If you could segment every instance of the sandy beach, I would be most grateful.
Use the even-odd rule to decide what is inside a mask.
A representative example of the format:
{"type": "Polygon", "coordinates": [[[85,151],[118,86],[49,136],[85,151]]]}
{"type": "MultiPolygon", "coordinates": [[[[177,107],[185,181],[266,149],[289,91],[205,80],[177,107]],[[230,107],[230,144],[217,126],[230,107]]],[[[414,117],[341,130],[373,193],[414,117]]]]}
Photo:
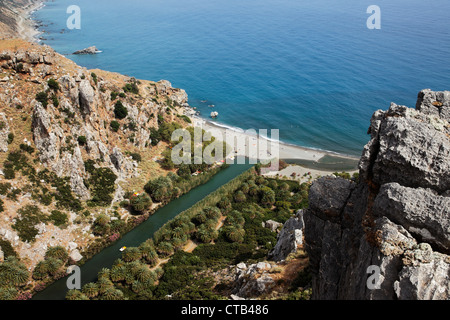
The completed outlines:
{"type": "MultiPolygon", "coordinates": [[[[328,169],[321,168],[326,166],[321,164],[321,160],[326,158],[343,160],[352,165],[354,170],[345,170],[348,171],[355,171],[357,163],[359,159],[354,157],[336,154],[329,152],[305,148],[279,142],[279,158],[285,160],[289,159],[289,163],[292,160],[304,160],[305,163],[295,166],[301,168],[312,168],[317,167],[316,173],[322,175],[326,172],[328,173],[338,171],[343,171],[348,168],[348,165],[340,169],[338,165],[328,169]],[[308,165],[308,163],[315,164],[314,166],[308,165]]],[[[195,116],[191,116],[194,126],[201,127],[206,131],[208,131],[215,135],[214,133],[219,133],[219,136],[225,137],[225,131],[230,129],[216,125],[202,118],[195,116]]],[[[264,139],[264,138],[248,134],[242,131],[242,132],[236,130],[235,134],[239,140],[247,142],[254,146],[259,144],[259,139],[264,139]]],[[[246,151],[244,147],[243,149],[237,149],[236,155],[246,155],[246,151]]],[[[283,175],[289,175],[293,172],[287,172],[283,175]]],[[[297,173],[303,175],[305,172],[301,171],[297,173]]],[[[312,170],[307,170],[307,172],[312,170]]]]}
{"type": "Polygon", "coordinates": [[[33,42],[37,42],[37,36],[41,33],[35,29],[35,22],[30,18],[31,14],[40,9],[44,6],[44,2],[39,0],[35,1],[29,1],[29,4],[23,8],[17,10],[18,14],[17,24],[18,28],[17,32],[19,37],[28,41],[33,42]]]}

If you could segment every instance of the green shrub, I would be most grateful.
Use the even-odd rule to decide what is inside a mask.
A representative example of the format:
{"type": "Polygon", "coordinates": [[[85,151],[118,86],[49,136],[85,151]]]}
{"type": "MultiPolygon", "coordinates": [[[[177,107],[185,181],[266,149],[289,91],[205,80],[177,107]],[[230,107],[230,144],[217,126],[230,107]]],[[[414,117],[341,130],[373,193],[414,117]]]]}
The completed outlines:
{"type": "Polygon", "coordinates": [[[34,148],[26,144],[20,144],[20,149],[31,154],[34,152],[34,148]]]}
{"type": "Polygon", "coordinates": [[[115,117],[118,119],[123,119],[127,117],[128,113],[128,112],[127,108],[123,105],[121,101],[117,101],[115,104],[114,111],[115,117]]]}
{"type": "Polygon", "coordinates": [[[120,123],[114,120],[110,123],[110,125],[111,129],[115,132],[119,132],[118,131],[120,127],[120,123]]]}
{"type": "Polygon", "coordinates": [[[54,94],[52,94],[51,99],[52,99],[52,103],[54,107],[58,107],[59,105],[59,101],[56,95],[54,94]]]}
{"type": "Polygon", "coordinates": [[[58,91],[60,88],[59,84],[55,79],[51,78],[52,79],[49,79],[47,83],[48,83],[49,88],[55,91],[58,91]]]}
{"type": "Polygon", "coordinates": [[[140,193],[142,194],[132,196],[130,200],[130,204],[133,210],[137,211],[138,212],[142,212],[150,208],[153,202],[147,193],[140,193]]]}
{"type": "Polygon", "coordinates": [[[27,205],[17,211],[19,216],[13,226],[12,225],[13,229],[17,231],[19,236],[22,241],[34,242],[35,238],[38,233],[38,231],[35,226],[42,222],[46,222],[47,218],[40,210],[37,206],[31,205],[27,205]]]}
{"type": "Polygon", "coordinates": [[[139,91],[137,84],[133,82],[134,83],[129,83],[124,86],[123,88],[124,92],[130,92],[138,95],[139,91]]]}
{"type": "Polygon", "coordinates": [[[117,100],[116,99],[119,94],[116,92],[111,92],[111,101],[117,100]]]}
{"type": "Polygon", "coordinates": [[[46,252],[45,255],[45,259],[49,259],[52,258],[60,260],[63,262],[65,262],[68,260],[69,256],[68,252],[67,251],[64,247],[60,246],[56,246],[52,247],[49,247],[46,252]]]}
{"type": "Polygon", "coordinates": [[[0,247],[3,252],[5,258],[6,257],[11,257],[9,256],[17,257],[17,254],[14,249],[10,242],[1,238],[0,239],[0,247]]]}
{"type": "Polygon", "coordinates": [[[15,137],[13,133],[9,133],[8,136],[7,143],[10,144],[14,141],[14,137],[15,137]]]}
{"type": "Polygon", "coordinates": [[[6,182],[7,183],[0,183],[0,195],[7,195],[8,191],[12,186],[10,183],[6,182]]]}
{"type": "Polygon", "coordinates": [[[91,201],[96,205],[106,206],[110,204],[113,199],[112,194],[115,190],[115,182],[117,177],[110,168],[95,168],[90,175],[88,182],[93,197],[91,201]]]}
{"type": "Polygon", "coordinates": [[[50,215],[49,218],[53,223],[54,225],[59,226],[66,224],[68,222],[68,218],[67,214],[57,210],[53,210],[50,215]]]}
{"type": "Polygon", "coordinates": [[[141,162],[142,160],[142,158],[140,154],[138,153],[129,153],[129,154],[132,158],[134,160],[138,162],[141,162]]]}
{"type": "Polygon", "coordinates": [[[42,104],[43,107],[46,108],[48,104],[48,94],[45,92],[39,92],[36,96],[36,98],[35,99],[42,104]]]}
{"type": "Polygon", "coordinates": [[[91,78],[92,77],[95,84],[97,85],[98,83],[98,79],[96,74],[92,72],[91,74],[91,78]]]}
{"type": "Polygon", "coordinates": [[[82,146],[84,146],[87,142],[87,138],[84,136],[79,136],[77,139],[78,143],[82,146]]]}

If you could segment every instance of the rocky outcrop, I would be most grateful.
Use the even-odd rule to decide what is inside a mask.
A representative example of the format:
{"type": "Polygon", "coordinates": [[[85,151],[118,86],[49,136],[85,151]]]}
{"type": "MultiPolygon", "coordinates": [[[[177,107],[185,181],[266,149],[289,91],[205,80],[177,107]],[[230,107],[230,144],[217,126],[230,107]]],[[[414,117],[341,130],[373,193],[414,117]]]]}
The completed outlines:
{"type": "Polygon", "coordinates": [[[278,235],[277,242],[273,250],[269,254],[268,258],[274,261],[278,262],[286,259],[288,255],[292,253],[297,251],[298,247],[303,244],[303,229],[304,225],[303,216],[303,210],[299,210],[294,217],[287,220],[284,224],[279,234],[278,235]]]}
{"type": "Polygon", "coordinates": [[[10,132],[10,128],[5,114],[4,113],[0,113],[0,152],[7,152],[8,150],[8,136],[10,132]]]}
{"type": "Polygon", "coordinates": [[[392,103],[388,111],[379,110],[374,113],[369,130],[371,139],[364,149],[360,163],[360,181],[357,183],[334,177],[323,177],[314,182],[310,190],[309,200],[310,206],[304,215],[305,227],[305,244],[313,274],[313,299],[450,299],[450,293],[450,178],[450,135],[449,117],[450,92],[435,92],[424,90],[419,93],[416,110],[392,103]]]}
{"type": "Polygon", "coordinates": [[[92,54],[96,54],[100,51],[95,47],[97,46],[93,46],[80,50],[76,51],[72,54],[77,55],[92,54]]]}
{"type": "Polygon", "coordinates": [[[248,265],[244,263],[241,263],[236,266],[235,273],[234,287],[232,293],[235,299],[257,297],[269,293],[275,285],[275,282],[268,272],[275,266],[265,262],[258,262],[260,263],[248,265]]]}

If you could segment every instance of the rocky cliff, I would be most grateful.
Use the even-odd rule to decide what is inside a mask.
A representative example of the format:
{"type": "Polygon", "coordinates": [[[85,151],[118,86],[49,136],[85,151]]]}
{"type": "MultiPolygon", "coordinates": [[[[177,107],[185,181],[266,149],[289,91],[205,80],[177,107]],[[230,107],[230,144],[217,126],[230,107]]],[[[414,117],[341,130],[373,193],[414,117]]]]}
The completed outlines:
{"type": "Polygon", "coordinates": [[[434,92],[430,90],[424,90],[419,93],[415,110],[392,103],[388,111],[376,111],[372,117],[369,132],[371,139],[364,149],[360,163],[359,183],[334,177],[323,177],[312,184],[309,197],[310,207],[304,214],[306,247],[313,272],[313,299],[450,299],[450,293],[450,124],[450,92],[434,92]]]}
{"type": "Polygon", "coordinates": [[[92,190],[89,186],[89,174],[86,170],[86,164],[91,163],[95,168],[111,170],[115,177],[111,206],[122,200],[125,191],[141,190],[145,181],[152,177],[166,173],[155,161],[166,148],[163,142],[155,146],[151,143],[151,132],[158,129],[161,123],[176,122],[184,127],[188,123],[180,117],[188,106],[186,91],[172,87],[168,81],[146,81],[100,70],[86,70],[48,47],[19,40],[2,40],[0,44],[0,166],[0,185],[2,189],[0,199],[4,211],[0,216],[0,237],[10,242],[21,257],[28,258],[30,266],[42,258],[47,246],[61,245],[68,248],[70,242],[76,241],[81,249],[93,239],[88,224],[99,213],[107,210],[109,206],[90,209],[91,216],[83,217],[69,210],[70,221],[67,228],[56,228],[50,224],[40,230],[35,243],[28,243],[21,240],[12,226],[18,219],[17,209],[29,204],[39,206],[45,214],[57,209],[49,196],[57,192],[54,183],[43,178],[34,178],[49,172],[68,182],[70,190],[62,191],[67,200],[72,192],[77,200],[85,201],[93,198],[92,190]],[[137,161],[133,155],[139,154],[137,161]],[[11,176],[11,171],[15,171],[15,176],[11,176]],[[11,163],[19,159],[20,163],[11,163]]]}

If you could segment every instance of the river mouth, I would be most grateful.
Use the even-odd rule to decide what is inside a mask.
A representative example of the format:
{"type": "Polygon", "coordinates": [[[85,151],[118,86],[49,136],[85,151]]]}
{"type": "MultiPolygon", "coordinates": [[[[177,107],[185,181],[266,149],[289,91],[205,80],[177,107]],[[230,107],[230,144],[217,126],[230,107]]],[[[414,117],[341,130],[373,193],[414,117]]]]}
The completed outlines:
{"type": "MultiPolygon", "coordinates": [[[[121,253],[120,248],[124,246],[131,247],[138,246],[143,242],[152,237],[154,233],[166,223],[182,212],[188,209],[214,191],[252,167],[254,165],[248,164],[234,164],[220,171],[215,175],[206,183],[195,188],[179,198],[172,201],[165,206],[159,209],[144,222],[126,234],[120,239],[94,256],[80,267],[81,273],[81,286],[96,280],[99,271],[103,268],[110,268],[113,264],[115,260],[121,257],[121,253]]],[[[50,285],[42,291],[35,294],[31,300],[64,300],[68,290],[66,282],[68,277],[64,277],[50,285]]]]}

